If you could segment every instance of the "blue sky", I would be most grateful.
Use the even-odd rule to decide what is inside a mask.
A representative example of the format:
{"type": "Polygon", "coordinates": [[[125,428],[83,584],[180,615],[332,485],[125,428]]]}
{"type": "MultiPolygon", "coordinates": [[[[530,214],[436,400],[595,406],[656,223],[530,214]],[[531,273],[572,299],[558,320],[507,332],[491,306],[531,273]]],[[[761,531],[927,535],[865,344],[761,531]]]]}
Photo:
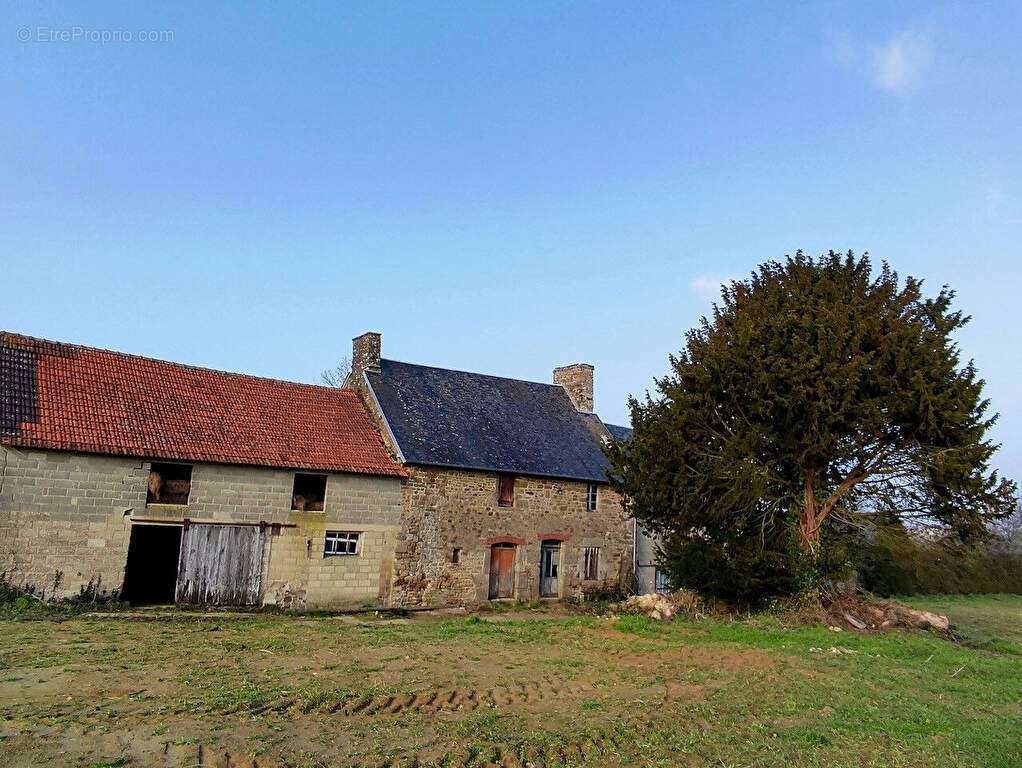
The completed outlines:
{"type": "Polygon", "coordinates": [[[959,338],[965,355],[974,358],[999,412],[1000,467],[1022,479],[1022,328],[1018,292],[1022,248],[1022,5],[808,3],[795,6],[660,3],[489,3],[237,4],[7,3],[0,32],[0,253],[3,260],[0,328],[223,369],[308,381],[350,351],[350,337],[369,329],[382,331],[387,357],[545,381],[555,365],[582,360],[596,365],[596,407],[607,420],[624,422],[628,393],[642,394],[710,303],[718,281],[795,250],[866,249],[898,270],[958,289],[960,306],[975,318],[959,338]],[[156,32],[158,40],[138,42],[139,31],[156,32]]]}

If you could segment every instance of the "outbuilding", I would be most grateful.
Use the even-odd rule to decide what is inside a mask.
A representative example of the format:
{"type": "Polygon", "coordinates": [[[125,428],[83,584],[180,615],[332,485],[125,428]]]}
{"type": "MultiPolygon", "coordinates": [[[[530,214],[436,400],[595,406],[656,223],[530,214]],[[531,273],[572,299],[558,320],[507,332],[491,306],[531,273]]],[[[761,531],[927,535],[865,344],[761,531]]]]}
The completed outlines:
{"type": "Polygon", "coordinates": [[[10,581],[30,584],[50,595],[66,596],[84,589],[118,590],[133,603],[277,604],[295,609],[387,605],[394,576],[394,552],[401,524],[403,470],[389,455],[355,392],[218,371],[0,332],[0,569],[10,581]]]}

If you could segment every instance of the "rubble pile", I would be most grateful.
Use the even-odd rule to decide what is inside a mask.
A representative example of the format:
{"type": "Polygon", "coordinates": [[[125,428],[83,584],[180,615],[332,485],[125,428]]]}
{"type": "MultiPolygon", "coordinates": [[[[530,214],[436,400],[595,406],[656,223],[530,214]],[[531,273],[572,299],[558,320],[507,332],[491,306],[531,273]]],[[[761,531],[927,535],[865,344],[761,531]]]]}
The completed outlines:
{"type": "Polygon", "coordinates": [[[640,595],[634,595],[621,602],[611,606],[611,612],[621,614],[645,615],[659,621],[670,620],[679,612],[698,616],[699,598],[694,592],[683,590],[670,594],[651,593],[640,595]]]}
{"type": "Polygon", "coordinates": [[[848,629],[862,632],[869,631],[883,631],[900,628],[912,628],[950,632],[949,617],[927,611],[913,609],[895,600],[871,601],[848,596],[836,599],[821,608],[819,615],[812,617],[833,629],[848,629]]]}

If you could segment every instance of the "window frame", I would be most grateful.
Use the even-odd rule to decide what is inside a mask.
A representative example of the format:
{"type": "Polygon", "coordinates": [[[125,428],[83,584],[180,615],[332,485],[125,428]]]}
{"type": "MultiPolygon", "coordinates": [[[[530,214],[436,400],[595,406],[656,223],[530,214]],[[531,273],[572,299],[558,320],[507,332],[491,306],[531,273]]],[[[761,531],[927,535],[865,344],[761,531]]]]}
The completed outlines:
{"type": "Polygon", "coordinates": [[[363,536],[363,531],[326,530],[324,536],[323,558],[338,557],[350,557],[360,555],[362,550],[363,536]],[[345,544],[344,551],[339,551],[336,547],[332,550],[329,548],[332,541],[335,545],[341,543],[345,544]],[[353,548],[350,547],[351,544],[355,544],[353,548]],[[351,548],[353,551],[346,551],[351,548]]]}
{"type": "Polygon", "coordinates": [[[588,581],[596,581],[599,577],[599,568],[600,546],[588,546],[583,548],[583,580],[588,581]]]}
{"type": "Polygon", "coordinates": [[[586,510],[589,512],[594,512],[597,510],[598,500],[598,483],[589,483],[587,487],[586,510]]]}
{"type": "Polygon", "coordinates": [[[515,474],[499,474],[497,480],[497,506],[507,508],[513,507],[515,499],[515,474]],[[505,503],[503,491],[505,482],[510,484],[510,500],[505,503]]]}

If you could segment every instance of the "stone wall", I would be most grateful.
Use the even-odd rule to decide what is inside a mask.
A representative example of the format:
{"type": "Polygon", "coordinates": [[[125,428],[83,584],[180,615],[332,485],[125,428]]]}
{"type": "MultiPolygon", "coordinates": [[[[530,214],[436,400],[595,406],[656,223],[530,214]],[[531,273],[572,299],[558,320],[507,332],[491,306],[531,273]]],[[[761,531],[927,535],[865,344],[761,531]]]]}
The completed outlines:
{"type": "Polygon", "coordinates": [[[577,599],[584,593],[632,583],[632,523],[625,516],[619,497],[603,484],[599,486],[596,512],[586,509],[587,483],[520,476],[516,478],[514,506],[502,507],[497,504],[497,474],[488,472],[407,466],[410,477],[406,484],[401,536],[397,542],[392,604],[406,607],[477,603],[488,599],[490,547],[495,539],[513,540],[516,545],[514,599],[528,600],[539,597],[539,564],[541,541],[548,539],[561,539],[559,598],[577,599]],[[598,579],[583,581],[583,548],[600,547],[598,579]],[[452,562],[455,548],[459,550],[457,563],[452,562]]]}
{"type": "Polygon", "coordinates": [[[117,590],[122,584],[132,521],[157,520],[173,523],[178,520],[295,523],[270,535],[264,556],[263,601],[294,607],[318,607],[378,604],[388,599],[393,570],[393,548],[401,522],[402,482],[398,479],[329,472],[324,512],[297,512],[290,509],[294,473],[288,470],[203,464],[194,464],[188,505],[145,505],[150,462],[138,459],[30,450],[0,446],[0,571],[50,592],[59,571],[58,594],[67,595],[90,583],[117,590]],[[358,556],[323,557],[326,530],[361,531],[362,545],[358,556]]]}

